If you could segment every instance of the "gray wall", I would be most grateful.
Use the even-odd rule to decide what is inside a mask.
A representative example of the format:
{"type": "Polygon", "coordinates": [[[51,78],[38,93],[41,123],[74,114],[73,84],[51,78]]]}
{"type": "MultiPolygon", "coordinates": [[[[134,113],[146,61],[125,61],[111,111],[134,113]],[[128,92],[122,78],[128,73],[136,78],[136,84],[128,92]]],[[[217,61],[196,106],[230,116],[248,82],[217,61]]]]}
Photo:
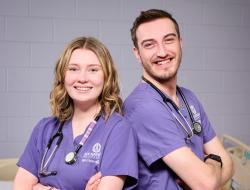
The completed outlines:
{"type": "Polygon", "coordinates": [[[0,142],[0,157],[15,157],[20,155],[34,126],[39,119],[50,114],[48,99],[53,77],[54,64],[67,42],[73,38],[82,35],[89,35],[97,37],[107,45],[113,56],[118,68],[123,95],[124,99],[140,79],[141,68],[134,57],[131,50],[132,46],[129,31],[133,20],[140,10],[152,8],[161,8],[169,10],[179,21],[184,43],[184,50],[183,63],[180,71],[179,84],[190,88],[196,93],[203,103],[209,117],[219,135],[226,133],[234,136],[246,143],[250,144],[250,103],[249,99],[250,89],[250,0],[98,0],[0,0],[0,142]]]}

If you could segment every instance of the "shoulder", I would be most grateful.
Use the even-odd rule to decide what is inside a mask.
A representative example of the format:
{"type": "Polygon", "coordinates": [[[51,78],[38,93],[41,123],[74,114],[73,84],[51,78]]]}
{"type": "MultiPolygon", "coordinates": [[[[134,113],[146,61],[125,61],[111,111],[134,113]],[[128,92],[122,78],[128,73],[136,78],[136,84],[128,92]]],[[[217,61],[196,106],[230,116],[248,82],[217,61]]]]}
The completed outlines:
{"type": "Polygon", "coordinates": [[[165,107],[165,105],[161,97],[151,86],[146,83],[140,83],[126,99],[124,103],[125,118],[126,117],[130,115],[134,115],[138,113],[144,114],[148,114],[153,112],[151,111],[155,109],[160,109],[164,107],[165,107]]]}
{"type": "Polygon", "coordinates": [[[196,97],[193,91],[187,88],[180,86],[178,86],[181,91],[182,91],[185,96],[195,96],[196,97]]]}
{"type": "Polygon", "coordinates": [[[201,102],[195,94],[190,90],[186,88],[182,87],[180,87],[180,88],[186,99],[191,109],[194,114],[197,112],[205,113],[203,106],[201,102]]]}
{"type": "Polygon", "coordinates": [[[102,124],[105,126],[105,131],[109,131],[113,133],[119,133],[124,134],[128,133],[133,132],[132,129],[132,128],[129,124],[127,120],[123,116],[116,112],[114,113],[109,117],[107,121],[102,124]]]}
{"type": "Polygon", "coordinates": [[[45,117],[39,120],[38,123],[37,123],[35,128],[40,128],[38,129],[50,126],[54,126],[55,124],[59,122],[57,118],[50,116],[52,117],[45,117]]]}
{"type": "Polygon", "coordinates": [[[152,99],[159,98],[159,96],[154,90],[151,86],[146,83],[141,83],[137,85],[137,86],[130,94],[125,100],[124,104],[126,105],[135,104],[133,103],[139,104],[145,101],[146,100],[152,99]]]}
{"type": "Polygon", "coordinates": [[[50,131],[52,130],[56,127],[59,122],[57,118],[53,117],[45,117],[41,119],[40,119],[35,126],[33,130],[33,134],[36,134],[47,133],[49,129],[50,131]]]}
{"type": "Polygon", "coordinates": [[[127,126],[127,125],[126,121],[122,115],[116,112],[114,112],[108,119],[105,123],[106,126],[111,127],[123,126],[127,126]]]}
{"type": "Polygon", "coordinates": [[[179,86],[180,89],[187,99],[190,99],[194,101],[199,101],[197,97],[193,91],[184,87],[181,87],[179,86]]]}

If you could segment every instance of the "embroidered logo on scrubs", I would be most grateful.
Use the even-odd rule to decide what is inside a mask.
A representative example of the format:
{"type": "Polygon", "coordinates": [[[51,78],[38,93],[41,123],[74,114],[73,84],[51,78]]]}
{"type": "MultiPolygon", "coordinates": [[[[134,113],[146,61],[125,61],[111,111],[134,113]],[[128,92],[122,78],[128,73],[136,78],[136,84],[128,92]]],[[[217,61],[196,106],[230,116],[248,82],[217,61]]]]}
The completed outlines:
{"type": "Polygon", "coordinates": [[[99,143],[95,143],[97,144],[94,144],[93,148],[92,146],[92,151],[96,153],[100,152],[101,148],[101,144],[99,143]]]}
{"type": "Polygon", "coordinates": [[[101,144],[99,143],[95,143],[92,148],[91,151],[92,152],[86,152],[83,154],[82,161],[83,162],[98,164],[100,163],[101,153],[101,144]]]}
{"type": "Polygon", "coordinates": [[[193,114],[193,116],[195,120],[195,121],[200,122],[201,122],[200,119],[200,113],[197,113],[197,112],[194,106],[192,105],[191,104],[190,108],[193,114]]]}

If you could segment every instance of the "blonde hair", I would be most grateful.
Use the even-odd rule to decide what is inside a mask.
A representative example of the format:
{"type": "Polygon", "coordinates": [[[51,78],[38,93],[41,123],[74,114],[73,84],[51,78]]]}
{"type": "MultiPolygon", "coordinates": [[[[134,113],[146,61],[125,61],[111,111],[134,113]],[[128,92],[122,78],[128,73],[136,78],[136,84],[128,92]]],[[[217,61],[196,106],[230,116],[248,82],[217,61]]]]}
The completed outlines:
{"type": "Polygon", "coordinates": [[[117,112],[122,114],[122,100],[120,96],[120,89],[118,83],[118,79],[117,72],[114,66],[113,60],[108,50],[105,45],[98,40],[92,37],[80,37],[75,39],[68,45],[59,59],[56,63],[55,71],[55,77],[53,86],[52,90],[50,94],[50,102],[52,113],[52,115],[58,118],[61,123],[72,118],[74,112],[74,108],[73,101],[67,92],[64,85],[65,73],[71,56],[74,50],[79,49],[86,49],[91,51],[95,53],[99,60],[101,64],[104,75],[104,85],[101,93],[98,99],[101,106],[101,110],[105,115],[106,120],[112,113],[117,112]]]}

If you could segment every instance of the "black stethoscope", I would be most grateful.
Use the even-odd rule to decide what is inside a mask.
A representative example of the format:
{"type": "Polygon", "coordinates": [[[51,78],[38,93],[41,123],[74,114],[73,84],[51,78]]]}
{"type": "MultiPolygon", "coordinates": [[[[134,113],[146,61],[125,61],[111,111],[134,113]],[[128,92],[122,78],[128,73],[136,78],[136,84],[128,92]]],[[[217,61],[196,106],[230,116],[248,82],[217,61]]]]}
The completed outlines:
{"type": "MultiPolygon", "coordinates": [[[[49,165],[61,143],[63,138],[62,128],[64,124],[65,123],[60,123],[59,127],[56,133],[50,137],[44,153],[42,159],[40,167],[40,171],[39,173],[42,177],[53,176],[57,174],[57,171],[49,171],[47,170],[49,165]],[[52,142],[57,138],[58,138],[54,148],[53,149],[46,162],[46,160],[45,160],[49,150],[51,148],[52,142]]],[[[83,137],[78,145],[75,149],[75,150],[66,154],[65,159],[65,163],[70,165],[74,164],[77,160],[77,155],[80,150],[85,143],[95,127],[97,122],[101,115],[102,114],[98,114],[95,118],[87,127],[87,129],[83,136],[83,137]]]]}
{"type": "Polygon", "coordinates": [[[190,125],[186,118],[185,118],[180,110],[176,104],[159,89],[152,83],[144,77],[142,75],[142,79],[147,83],[155,90],[156,90],[158,94],[162,97],[163,101],[169,108],[170,109],[173,116],[174,117],[185,132],[187,135],[186,139],[189,140],[193,137],[194,134],[198,135],[202,133],[202,128],[201,124],[194,119],[193,114],[187,101],[183,93],[179,87],[177,85],[177,90],[179,93],[186,107],[191,120],[192,124],[190,125]],[[173,107],[175,110],[181,117],[185,122],[189,129],[189,132],[186,128],[182,122],[178,118],[172,110],[168,103],[170,103],[173,107]]]}

